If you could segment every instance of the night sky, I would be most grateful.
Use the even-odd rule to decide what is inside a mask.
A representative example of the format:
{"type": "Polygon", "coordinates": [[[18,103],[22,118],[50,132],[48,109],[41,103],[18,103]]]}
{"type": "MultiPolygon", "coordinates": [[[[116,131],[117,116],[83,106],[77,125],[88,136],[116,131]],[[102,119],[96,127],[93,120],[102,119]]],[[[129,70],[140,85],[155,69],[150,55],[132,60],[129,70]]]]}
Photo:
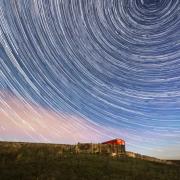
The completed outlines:
{"type": "Polygon", "coordinates": [[[9,141],[45,142],[56,143],[100,142],[114,138],[121,138],[125,140],[127,150],[166,159],[180,159],[180,26],[180,0],[175,0],[0,0],[0,141],[9,141]]]}

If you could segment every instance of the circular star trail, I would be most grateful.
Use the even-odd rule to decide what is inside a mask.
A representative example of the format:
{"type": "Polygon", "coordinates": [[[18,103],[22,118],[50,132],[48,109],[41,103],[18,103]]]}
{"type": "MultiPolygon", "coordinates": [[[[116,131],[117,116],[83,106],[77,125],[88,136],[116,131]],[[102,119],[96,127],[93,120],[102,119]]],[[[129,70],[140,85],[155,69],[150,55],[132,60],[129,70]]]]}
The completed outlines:
{"type": "MultiPolygon", "coordinates": [[[[145,148],[145,154],[153,149],[162,152],[170,146],[174,150],[179,149],[180,139],[180,15],[180,0],[174,0],[25,0],[13,1],[0,0],[0,70],[1,110],[6,111],[8,104],[6,96],[11,96],[21,100],[24,105],[29,105],[40,114],[35,107],[40,107],[56,113],[60,116],[67,115],[81,117],[87,122],[86,126],[100,133],[102,127],[102,140],[107,129],[111,137],[119,136],[125,139],[130,149],[145,148]]],[[[67,128],[63,121],[62,128],[67,128]]],[[[75,120],[79,125],[82,121],[75,120]]],[[[2,127],[0,132],[6,129],[2,127]]]]}

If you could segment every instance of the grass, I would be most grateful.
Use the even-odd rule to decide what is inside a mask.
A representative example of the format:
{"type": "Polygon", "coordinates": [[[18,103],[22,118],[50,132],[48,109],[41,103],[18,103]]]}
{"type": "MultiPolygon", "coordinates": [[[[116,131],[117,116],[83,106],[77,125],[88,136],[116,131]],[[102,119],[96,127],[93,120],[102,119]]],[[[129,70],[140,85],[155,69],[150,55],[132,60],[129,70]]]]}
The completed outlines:
{"type": "Polygon", "coordinates": [[[46,179],[53,180],[114,180],[145,180],[180,180],[180,166],[162,164],[145,161],[143,160],[124,157],[114,158],[107,156],[103,155],[87,154],[72,154],[67,152],[60,154],[58,146],[52,145],[33,144],[29,144],[21,146],[16,146],[10,145],[6,146],[1,143],[0,146],[0,180],[22,180],[42,180],[46,179]]]}

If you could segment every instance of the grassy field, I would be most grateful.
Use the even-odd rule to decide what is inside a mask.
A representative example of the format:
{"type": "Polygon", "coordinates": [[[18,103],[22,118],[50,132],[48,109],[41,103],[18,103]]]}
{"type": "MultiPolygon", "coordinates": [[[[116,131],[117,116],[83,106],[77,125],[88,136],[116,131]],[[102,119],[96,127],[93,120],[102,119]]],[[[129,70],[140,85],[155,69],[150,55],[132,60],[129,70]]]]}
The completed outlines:
{"type": "Polygon", "coordinates": [[[5,145],[2,143],[0,143],[0,180],[7,180],[5,179],[13,180],[28,180],[32,179],[37,180],[45,179],[56,180],[99,180],[139,180],[180,180],[180,166],[162,164],[145,161],[143,160],[124,157],[114,158],[104,155],[82,154],[59,153],[58,146],[37,144],[31,144],[22,146],[14,145],[5,145]]]}

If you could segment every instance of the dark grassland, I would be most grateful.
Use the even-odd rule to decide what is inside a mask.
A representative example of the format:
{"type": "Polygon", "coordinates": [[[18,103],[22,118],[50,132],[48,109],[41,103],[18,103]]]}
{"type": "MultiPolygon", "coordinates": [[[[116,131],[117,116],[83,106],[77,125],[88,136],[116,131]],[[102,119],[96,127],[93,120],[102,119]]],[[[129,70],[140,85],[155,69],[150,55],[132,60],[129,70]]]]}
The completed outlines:
{"type": "Polygon", "coordinates": [[[7,180],[5,179],[14,180],[34,180],[42,180],[46,179],[53,180],[106,180],[148,180],[180,180],[180,165],[168,165],[157,163],[150,162],[138,159],[123,157],[113,158],[106,155],[90,154],[74,154],[67,152],[63,152],[63,155],[59,150],[58,145],[40,144],[26,144],[22,146],[17,144],[11,143],[0,143],[0,180],[7,180]]]}

